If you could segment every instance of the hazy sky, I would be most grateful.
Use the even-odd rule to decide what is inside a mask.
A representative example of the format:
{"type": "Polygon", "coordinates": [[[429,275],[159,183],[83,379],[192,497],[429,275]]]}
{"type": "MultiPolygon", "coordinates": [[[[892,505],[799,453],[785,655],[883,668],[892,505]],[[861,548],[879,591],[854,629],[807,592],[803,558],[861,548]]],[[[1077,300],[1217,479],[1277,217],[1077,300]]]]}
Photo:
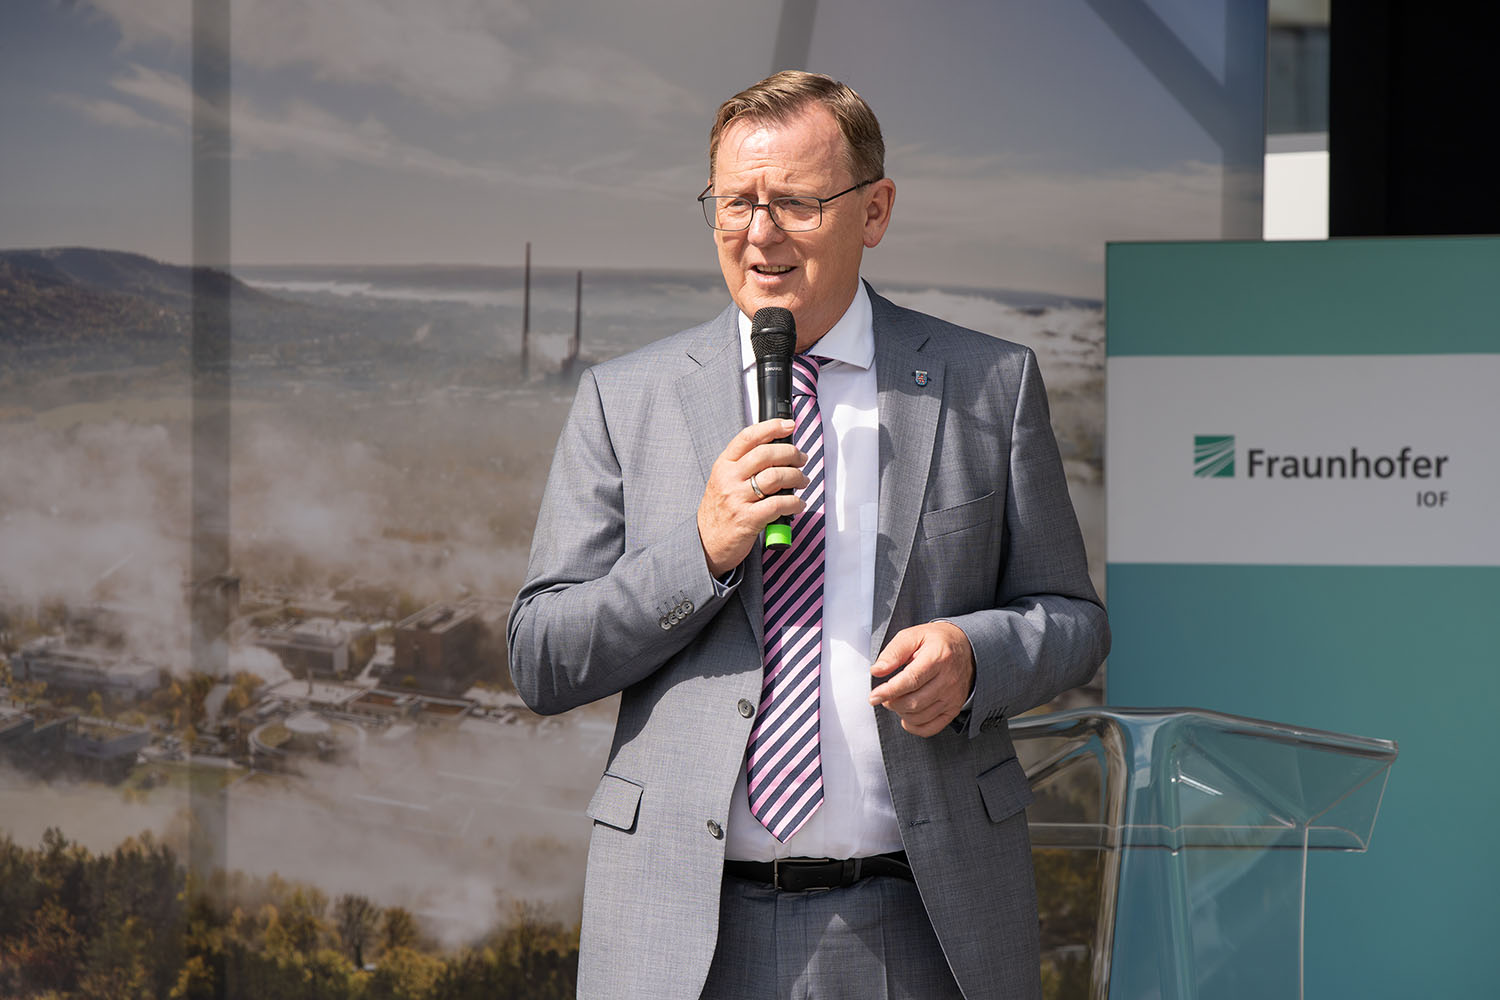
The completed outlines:
{"type": "MultiPolygon", "coordinates": [[[[713,269],[710,236],[692,199],[706,181],[705,134],[718,101],[769,72],[781,0],[233,0],[233,259],[239,263],[519,263],[526,239],[542,265],[713,269]]],[[[882,119],[898,193],[893,228],[865,265],[872,276],[1099,296],[1104,243],[1108,239],[1215,237],[1221,229],[1221,149],[1083,0],[947,0],[919,5],[893,0],[821,0],[814,25],[810,63],[860,89],[882,119]]],[[[6,0],[0,17],[0,247],[77,244],[133,250],[181,263],[189,257],[189,0],[6,0]]],[[[1225,5],[1256,0],[1153,0],[1144,6],[1165,20],[1210,78],[1222,78],[1226,56],[1225,5]]]]}

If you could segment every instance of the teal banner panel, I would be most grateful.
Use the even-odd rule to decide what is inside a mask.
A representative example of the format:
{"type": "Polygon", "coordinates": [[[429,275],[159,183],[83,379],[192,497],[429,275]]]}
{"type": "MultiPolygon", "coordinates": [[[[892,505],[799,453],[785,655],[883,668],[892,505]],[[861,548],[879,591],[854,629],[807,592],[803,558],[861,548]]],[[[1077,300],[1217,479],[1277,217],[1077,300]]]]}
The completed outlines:
{"type": "Polygon", "coordinates": [[[1493,994],[1492,944],[1500,935],[1500,856],[1490,842],[1500,825],[1500,782],[1494,775],[1494,711],[1500,704],[1500,445],[1500,325],[1495,308],[1500,238],[1305,242],[1301,243],[1116,244],[1108,250],[1108,597],[1114,634],[1106,700],[1113,706],[1192,706],[1315,729],[1396,740],[1401,746],[1367,853],[1313,852],[1307,873],[1304,993],[1308,998],[1474,996],[1493,994]]]}
{"type": "Polygon", "coordinates": [[[1367,854],[1313,853],[1307,874],[1306,996],[1310,998],[1390,998],[1484,996],[1493,988],[1494,972],[1487,958],[1500,925],[1500,856],[1490,842],[1500,823],[1500,797],[1493,771],[1495,716],[1500,696],[1494,621],[1500,594],[1500,568],[1209,566],[1110,564],[1107,587],[1115,642],[1109,665],[1108,701],[1121,706],[1193,706],[1327,730],[1397,739],[1401,745],[1367,854]]]}
{"type": "Polygon", "coordinates": [[[1482,353],[1500,351],[1500,323],[1495,319],[1497,285],[1500,281],[1500,239],[1478,237],[1411,240],[1345,240],[1333,242],[1112,243],[1106,251],[1108,355],[1114,357],[1145,355],[1256,355],[1482,353]]]}

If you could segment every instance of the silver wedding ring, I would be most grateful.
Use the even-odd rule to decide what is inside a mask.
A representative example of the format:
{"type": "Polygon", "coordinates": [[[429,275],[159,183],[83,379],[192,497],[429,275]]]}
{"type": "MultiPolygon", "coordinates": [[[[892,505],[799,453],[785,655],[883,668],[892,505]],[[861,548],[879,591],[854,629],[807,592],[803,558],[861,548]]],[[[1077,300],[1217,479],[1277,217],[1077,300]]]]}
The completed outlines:
{"type": "Polygon", "coordinates": [[[766,496],[756,482],[755,474],[753,472],[749,477],[748,482],[757,498],[762,500],[766,499],[766,496]]]}

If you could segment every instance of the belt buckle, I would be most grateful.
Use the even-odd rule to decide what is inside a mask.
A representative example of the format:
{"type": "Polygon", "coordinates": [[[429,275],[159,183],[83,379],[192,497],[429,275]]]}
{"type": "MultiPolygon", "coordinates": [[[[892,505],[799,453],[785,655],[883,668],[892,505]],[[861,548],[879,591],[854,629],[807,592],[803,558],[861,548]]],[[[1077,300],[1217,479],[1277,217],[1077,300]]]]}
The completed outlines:
{"type": "Polygon", "coordinates": [[[832,887],[820,886],[798,889],[790,889],[781,884],[782,861],[786,861],[790,870],[795,870],[800,867],[818,864],[832,863],[834,859],[823,856],[823,858],[774,858],[772,862],[772,886],[779,891],[827,891],[832,887]]]}

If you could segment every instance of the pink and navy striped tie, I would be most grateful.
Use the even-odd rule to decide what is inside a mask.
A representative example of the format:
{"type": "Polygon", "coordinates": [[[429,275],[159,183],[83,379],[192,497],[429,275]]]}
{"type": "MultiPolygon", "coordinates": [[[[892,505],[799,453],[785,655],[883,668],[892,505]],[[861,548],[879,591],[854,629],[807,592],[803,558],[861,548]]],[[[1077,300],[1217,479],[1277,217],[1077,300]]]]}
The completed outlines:
{"type": "Polygon", "coordinates": [[[793,519],[791,545],[765,549],[763,567],[764,599],[764,676],[759,713],[750,737],[747,758],[747,783],[750,811],[779,841],[785,842],[805,824],[824,800],[819,740],[819,705],[825,542],[823,425],[817,401],[818,358],[796,354],[793,365],[793,443],[809,457],[803,469],[810,482],[800,493],[806,509],[793,519]]]}

